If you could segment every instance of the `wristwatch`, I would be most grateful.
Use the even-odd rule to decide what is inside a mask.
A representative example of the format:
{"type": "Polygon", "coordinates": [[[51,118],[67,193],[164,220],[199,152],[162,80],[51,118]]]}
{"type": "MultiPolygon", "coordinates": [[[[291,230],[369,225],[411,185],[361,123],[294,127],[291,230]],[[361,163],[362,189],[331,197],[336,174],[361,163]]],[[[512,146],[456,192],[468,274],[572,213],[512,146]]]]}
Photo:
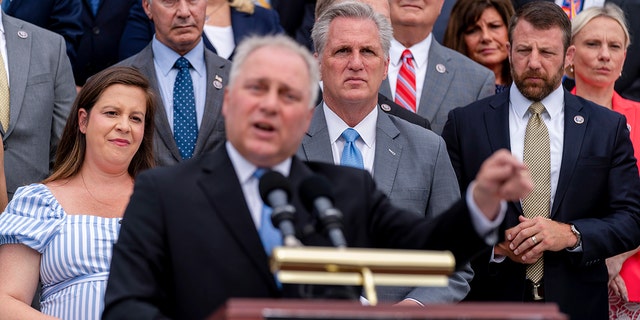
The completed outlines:
{"type": "Polygon", "coordinates": [[[571,223],[570,228],[572,232],[577,238],[577,240],[576,245],[570,248],[567,249],[570,250],[574,250],[578,248],[581,244],[581,234],[573,224],[572,225],[571,223]]]}

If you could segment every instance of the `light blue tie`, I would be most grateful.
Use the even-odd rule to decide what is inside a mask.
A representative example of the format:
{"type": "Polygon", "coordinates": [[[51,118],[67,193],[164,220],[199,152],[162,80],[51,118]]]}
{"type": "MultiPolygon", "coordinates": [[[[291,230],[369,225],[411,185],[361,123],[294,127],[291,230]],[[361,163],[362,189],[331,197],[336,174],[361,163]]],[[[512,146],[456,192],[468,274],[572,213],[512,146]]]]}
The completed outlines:
{"type": "MultiPolygon", "coordinates": [[[[260,237],[264,247],[267,256],[271,255],[273,248],[283,245],[281,232],[273,226],[271,219],[272,208],[265,204],[264,203],[261,212],[261,220],[260,227],[258,231],[260,237]]],[[[253,175],[258,181],[260,178],[266,171],[264,168],[258,168],[253,175]]]]}
{"type": "Polygon", "coordinates": [[[352,128],[348,128],[342,133],[341,137],[345,140],[345,145],[343,150],[340,164],[344,166],[349,166],[357,168],[364,169],[363,159],[360,151],[356,146],[355,142],[360,136],[356,130],[352,128]]]}
{"type": "Polygon", "coordinates": [[[180,57],[176,62],[174,67],[179,69],[174,85],[173,94],[173,121],[174,137],[182,159],[187,159],[192,158],[198,134],[194,92],[192,80],[189,70],[191,65],[186,58],[180,57]]]}
{"type": "Polygon", "coordinates": [[[94,16],[96,16],[98,11],[99,3],[100,5],[100,0],[89,0],[89,5],[90,3],[91,10],[94,16]]]}

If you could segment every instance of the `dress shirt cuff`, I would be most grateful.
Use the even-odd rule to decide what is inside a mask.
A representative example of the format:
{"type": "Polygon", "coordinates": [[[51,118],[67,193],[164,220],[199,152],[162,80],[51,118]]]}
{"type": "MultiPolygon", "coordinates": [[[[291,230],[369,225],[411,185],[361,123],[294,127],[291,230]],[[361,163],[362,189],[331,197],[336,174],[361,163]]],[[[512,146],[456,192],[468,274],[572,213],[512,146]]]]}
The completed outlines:
{"type": "Polygon", "coordinates": [[[418,305],[422,307],[424,307],[424,304],[417,300],[413,298],[409,298],[408,297],[404,298],[404,300],[408,300],[414,302],[418,305]]]}
{"type": "Polygon", "coordinates": [[[496,219],[492,221],[485,216],[474,201],[472,192],[475,182],[471,182],[467,189],[465,200],[469,209],[473,226],[480,237],[483,238],[486,244],[492,246],[498,242],[498,228],[504,219],[506,213],[507,205],[505,201],[501,201],[498,215],[496,219]]]}
{"type": "Polygon", "coordinates": [[[583,252],[582,241],[580,241],[579,245],[575,249],[571,249],[567,248],[566,250],[569,252],[574,253],[579,253],[583,252]]]}
{"type": "Polygon", "coordinates": [[[490,262],[493,263],[501,263],[506,260],[506,256],[496,255],[495,254],[495,245],[491,253],[490,262]]]}

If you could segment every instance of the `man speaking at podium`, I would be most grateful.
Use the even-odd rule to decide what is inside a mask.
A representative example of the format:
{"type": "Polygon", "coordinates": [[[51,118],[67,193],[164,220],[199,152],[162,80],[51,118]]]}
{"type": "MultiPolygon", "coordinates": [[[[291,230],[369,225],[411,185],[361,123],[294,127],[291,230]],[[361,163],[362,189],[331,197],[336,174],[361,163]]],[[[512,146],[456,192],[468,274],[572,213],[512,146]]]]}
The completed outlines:
{"type": "Polygon", "coordinates": [[[267,168],[282,173],[294,188],[289,201],[295,208],[296,237],[306,246],[331,246],[329,239],[310,228],[317,219],[302,204],[296,189],[304,179],[316,175],[327,177],[333,187],[335,207],[343,213],[344,235],[349,246],[416,249],[451,250],[459,265],[497,241],[497,230],[505,211],[505,200],[519,199],[529,192],[531,185],[528,170],[506,151],[500,151],[486,160],[467,196],[438,218],[427,222],[423,217],[395,208],[377,188],[367,171],[328,164],[304,163],[294,156],[311,120],[319,76],[317,63],[308,51],[284,35],[249,39],[238,46],[223,104],[227,142],[215,151],[177,165],[150,170],[137,176],[134,192],[125,213],[119,239],[114,249],[103,319],[148,319],[155,318],[203,319],[233,297],[273,298],[293,298],[301,296],[296,285],[278,285],[269,269],[268,260],[260,235],[266,226],[260,219],[263,204],[258,192],[257,169],[267,168]]]}

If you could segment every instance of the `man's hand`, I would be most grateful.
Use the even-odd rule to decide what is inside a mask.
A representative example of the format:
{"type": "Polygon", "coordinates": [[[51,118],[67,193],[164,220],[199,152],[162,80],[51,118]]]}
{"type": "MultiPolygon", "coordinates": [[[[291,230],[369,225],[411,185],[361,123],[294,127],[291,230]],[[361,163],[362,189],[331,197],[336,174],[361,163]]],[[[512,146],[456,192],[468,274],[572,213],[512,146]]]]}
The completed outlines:
{"type": "Polygon", "coordinates": [[[533,186],[527,167],[512,155],[509,151],[503,149],[497,151],[484,161],[476,177],[474,186],[472,191],[473,199],[485,216],[490,220],[494,220],[498,214],[501,200],[514,201],[523,198],[532,190],[533,186]]]}
{"type": "Polygon", "coordinates": [[[520,256],[523,263],[531,264],[538,260],[542,255],[544,251],[558,251],[574,246],[577,240],[576,236],[572,232],[569,224],[557,222],[544,217],[537,217],[530,219],[520,216],[519,219],[520,223],[516,226],[510,229],[505,232],[506,239],[511,242],[508,247],[513,250],[514,254],[520,256]]]}
{"type": "Polygon", "coordinates": [[[504,256],[517,263],[524,263],[521,258],[521,256],[516,255],[509,247],[510,242],[508,241],[504,241],[494,246],[494,256],[504,256]]]}

